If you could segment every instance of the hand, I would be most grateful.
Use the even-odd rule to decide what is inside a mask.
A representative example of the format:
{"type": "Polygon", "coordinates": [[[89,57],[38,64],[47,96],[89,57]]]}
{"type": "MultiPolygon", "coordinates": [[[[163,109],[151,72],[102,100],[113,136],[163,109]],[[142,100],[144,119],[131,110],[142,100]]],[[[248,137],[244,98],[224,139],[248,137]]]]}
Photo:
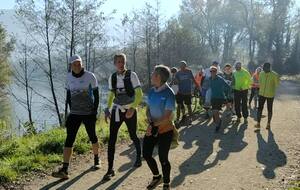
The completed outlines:
{"type": "Polygon", "coordinates": [[[152,135],[152,131],[151,133],[152,130],[152,126],[150,125],[149,125],[146,131],[146,136],[151,136],[152,135]]]}
{"type": "Polygon", "coordinates": [[[108,108],[107,107],[104,111],[105,115],[105,122],[108,123],[108,118],[110,121],[111,117],[111,114],[108,108]]]}
{"type": "Polygon", "coordinates": [[[125,117],[128,119],[132,117],[133,117],[134,113],[135,113],[135,109],[133,108],[131,108],[127,110],[126,113],[125,117]]]}

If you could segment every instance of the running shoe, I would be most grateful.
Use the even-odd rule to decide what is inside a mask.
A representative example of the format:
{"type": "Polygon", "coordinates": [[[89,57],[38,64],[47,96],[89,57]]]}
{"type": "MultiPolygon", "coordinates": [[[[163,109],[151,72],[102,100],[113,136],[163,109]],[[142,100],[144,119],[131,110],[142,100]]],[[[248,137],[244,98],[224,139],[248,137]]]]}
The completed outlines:
{"type": "Polygon", "coordinates": [[[142,162],[140,157],[138,158],[137,158],[135,163],[134,166],[135,167],[137,168],[142,166],[142,162]]]}
{"type": "Polygon", "coordinates": [[[164,184],[163,186],[163,190],[170,190],[170,185],[168,184],[164,184]]]}
{"type": "Polygon", "coordinates": [[[67,169],[61,168],[57,171],[52,173],[52,177],[63,179],[69,179],[69,176],[67,171],[65,170],[67,169]]]}
{"type": "Polygon", "coordinates": [[[147,187],[148,190],[155,189],[158,185],[162,183],[162,176],[160,175],[156,177],[153,177],[152,181],[150,183],[147,187]]]}
{"type": "Polygon", "coordinates": [[[111,170],[107,171],[108,172],[104,175],[103,180],[103,181],[107,181],[111,180],[111,178],[115,176],[115,174],[114,170],[111,170]]]}

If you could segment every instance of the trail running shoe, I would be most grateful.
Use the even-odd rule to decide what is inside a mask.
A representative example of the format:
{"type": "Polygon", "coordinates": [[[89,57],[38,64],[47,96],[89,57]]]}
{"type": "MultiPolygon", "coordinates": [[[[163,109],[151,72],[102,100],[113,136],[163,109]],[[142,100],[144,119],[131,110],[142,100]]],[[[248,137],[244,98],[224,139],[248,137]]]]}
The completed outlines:
{"type": "Polygon", "coordinates": [[[108,172],[104,175],[103,180],[103,181],[107,181],[111,180],[111,178],[115,176],[115,174],[114,170],[111,170],[107,171],[108,172]]]}
{"type": "Polygon", "coordinates": [[[137,168],[142,166],[142,162],[140,157],[138,158],[137,158],[135,163],[134,166],[135,167],[137,168]]]}
{"type": "Polygon", "coordinates": [[[163,190],[170,190],[170,185],[168,184],[164,184],[163,186],[163,190]]]}
{"type": "Polygon", "coordinates": [[[160,175],[156,177],[153,177],[152,181],[150,183],[147,187],[148,190],[155,189],[161,182],[162,184],[162,176],[160,175]]]}
{"type": "Polygon", "coordinates": [[[68,173],[64,168],[60,168],[57,172],[53,172],[52,175],[52,177],[63,179],[69,179],[69,177],[68,173]]]}

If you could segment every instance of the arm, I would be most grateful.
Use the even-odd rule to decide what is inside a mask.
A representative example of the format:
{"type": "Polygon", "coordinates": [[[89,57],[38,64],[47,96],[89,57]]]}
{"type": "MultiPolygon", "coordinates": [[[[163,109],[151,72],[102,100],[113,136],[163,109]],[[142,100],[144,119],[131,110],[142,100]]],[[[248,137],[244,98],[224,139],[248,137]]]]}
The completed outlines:
{"type": "Polygon", "coordinates": [[[136,109],[138,105],[142,102],[143,97],[143,93],[141,87],[139,87],[135,89],[135,93],[134,102],[129,106],[132,108],[136,109]]]}
{"type": "Polygon", "coordinates": [[[71,108],[71,91],[69,90],[67,90],[66,101],[70,108],[71,108]]]}
{"type": "Polygon", "coordinates": [[[107,99],[107,108],[110,109],[112,107],[113,101],[115,97],[115,95],[113,91],[109,91],[107,99]]]}
{"type": "Polygon", "coordinates": [[[94,103],[94,112],[96,115],[98,111],[99,101],[99,91],[98,86],[97,88],[93,89],[94,103]]]}

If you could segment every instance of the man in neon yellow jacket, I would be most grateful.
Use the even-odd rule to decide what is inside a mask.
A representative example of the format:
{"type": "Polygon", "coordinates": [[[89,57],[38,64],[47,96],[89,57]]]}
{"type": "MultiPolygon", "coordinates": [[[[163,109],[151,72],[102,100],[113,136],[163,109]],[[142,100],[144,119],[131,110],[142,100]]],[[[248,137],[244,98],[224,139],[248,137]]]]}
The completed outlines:
{"type": "Polygon", "coordinates": [[[115,174],[113,168],[114,157],[115,151],[115,146],[118,134],[119,129],[124,121],[125,122],[129,133],[130,137],[134,144],[136,149],[136,159],[134,167],[139,167],[142,165],[141,158],[141,147],[139,139],[136,134],[137,130],[137,114],[136,107],[141,103],[143,95],[140,82],[138,77],[136,73],[132,71],[126,69],[126,55],[122,53],[114,55],[114,64],[117,71],[111,75],[108,82],[109,86],[109,92],[108,96],[107,107],[105,110],[105,120],[107,123],[110,118],[110,132],[108,146],[108,170],[102,180],[110,180],[115,174]]]}
{"type": "Polygon", "coordinates": [[[267,129],[270,129],[271,125],[270,125],[272,117],[273,104],[276,91],[277,88],[279,84],[280,79],[278,74],[275,72],[271,70],[271,64],[266,62],[263,66],[263,72],[261,72],[259,80],[260,89],[259,92],[259,101],[257,117],[257,124],[254,126],[259,129],[260,127],[261,117],[265,102],[267,101],[268,118],[267,129]]]}
{"type": "Polygon", "coordinates": [[[235,110],[237,117],[237,123],[239,123],[242,116],[243,114],[244,122],[246,125],[248,123],[247,119],[249,115],[247,101],[248,103],[248,91],[250,87],[252,82],[250,73],[244,68],[242,66],[241,62],[237,62],[235,67],[236,71],[233,74],[233,80],[234,98],[235,110]],[[241,112],[241,106],[242,108],[242,115],[241,112]]]}

